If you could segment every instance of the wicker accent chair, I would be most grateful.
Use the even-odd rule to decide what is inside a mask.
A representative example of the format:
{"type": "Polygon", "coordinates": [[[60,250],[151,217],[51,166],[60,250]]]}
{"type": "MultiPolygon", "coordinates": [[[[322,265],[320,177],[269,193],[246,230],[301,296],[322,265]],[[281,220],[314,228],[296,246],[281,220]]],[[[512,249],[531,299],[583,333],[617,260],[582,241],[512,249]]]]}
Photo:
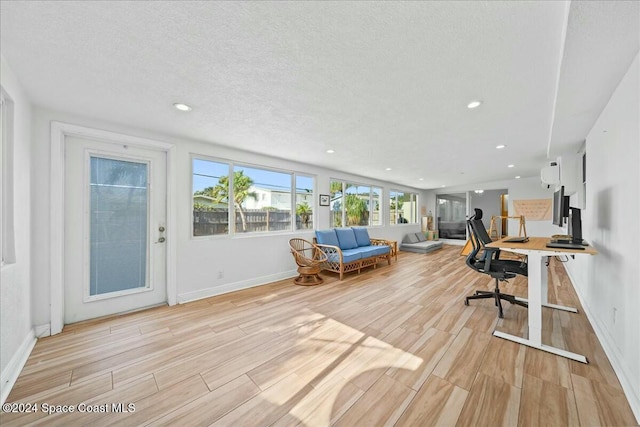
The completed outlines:
{"type": "Polygon", "coordinates": [[[294,238],[289,241],[290,250],[298,267],[299,276],[294,280],[294,284],[306,286],[319,285],[324,281],[319,275],[321,269],[321,265],[327,261],[327,255],[315,244],[300,238],[294,238]]]}

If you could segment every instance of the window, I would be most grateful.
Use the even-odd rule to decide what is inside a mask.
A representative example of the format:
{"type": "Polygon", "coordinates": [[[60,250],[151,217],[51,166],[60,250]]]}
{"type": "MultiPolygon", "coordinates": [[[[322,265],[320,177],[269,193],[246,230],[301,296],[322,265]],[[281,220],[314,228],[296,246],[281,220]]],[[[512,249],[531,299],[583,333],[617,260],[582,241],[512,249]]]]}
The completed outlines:
{"type": "Polygon", "coordinates": [[[332,180],[330,183],[330,208],[331,212],[330,219],[330,227],[342,227],[344,223],[343,219],[344,215],[343,208],[343,189],[344,183],[340,181],[336,181],[332,180]]]}
{"type": "Polygon", "coordinates": [[[372,187],[371,192],[371,211],[370,224],[379,226],[382,225],[382,212],[381,208],[382,194],[382,189],[377,187],[372,187]]]}
{"type": "Polygon", "coordinates": [[[291,230],[291,200],[292,174],[272,171],[250,167],[240,166],[234,166],[233,187],[235,214],[235,233],[274,231],[280,231],[291,230]],[[264,199],[258,198],[258,194],[266,195],[264,199]]]}
{"type": "Polygon", "coordinates": [[[437,208],[436,212],[437,216],[437,222],[439,237],[445,239],[451,239],[466,240],[466,224],[467,202],[467,194],[463,193],[443,194],[436,195],[436,200],[437,208]]]}
{"type": "Polygon", "coordinates": [[[13,211],[14,206],[13,189],[13,103],[4,90],[0,88],[0,139],[1,143],[0,152],[0,164],[2,168],[0,175],[0,198],[1,202],[0,215],[0,236],[1,246],[0,246],[2,265],[15,263],[15,259],[13,211]]]}
{"type": "Polygon", "coordinates": [[[314,181],[312,177],[300,175],[296,175],[295,196],[296,194],[296,229],[314,229],[313,213],[314,199],[313,187],[314,181]]]}
{"type": "Polygon", "coordinates": [[[228,179],[230,168],[229,164],[193,158],[192,164],[193,174],[192,182],[193,202],[193,236],[225,235],[229,233],[229,214],[228,179]]]}
{"type": "Polygon", "coordinates": [[[295,229],[313,229],[314,178],[292,172],[270,170],[261,168],[203,159],[193,158],[193,236],[203,236],[266,232],[291,231],[295,229]]]}
{"type": "Polygon", "coordinates": [[[395,190],[390,190],[390,213],[389,218],[390,224],[411,223],[418,223],[417,207],[418,205],[417,194],[395,190]]]}
{"type": "Polygon", "coordinates": [[[378,187],[360,184],[350,183],[337,180],[332,180],[330,184],[330,204],[331,208],[330,225],[334,227],[349,226],[373,226],[382,224],[380,213],[380,204],[382,189],[378,187]]]}

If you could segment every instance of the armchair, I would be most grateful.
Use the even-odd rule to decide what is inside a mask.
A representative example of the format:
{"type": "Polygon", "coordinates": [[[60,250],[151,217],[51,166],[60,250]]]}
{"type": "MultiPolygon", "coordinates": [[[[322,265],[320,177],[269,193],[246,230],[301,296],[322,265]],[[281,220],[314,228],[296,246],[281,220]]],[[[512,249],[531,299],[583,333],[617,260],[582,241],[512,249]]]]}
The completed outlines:
{"type": "Polygon", "coordinates": [[[303,239],[298,238],[294,238],[289,241],[290,250],[298,267],[299,276],[294,280],[294,284],[307,286],[320,284],[324,281],[319,275],[321,268],[321,264],[327,261],[327,255],[316,245],[303,239]]]}
{"type": "Polygon", "coordinates": [[[482,299],[490,298],[495,300],[495,304],[498,308],[500,318],[504,318],[501,299],[517,305],[528,307],[526,302],[518,300],[515,296],[503,293],[499,290],[499,281],[505,282],[509,279],[515,278],[517,274],[528,276],[528,266],[526,262],[512,260],[500,259],[500,250],[486,247],[486,244],[493,242],[486,230],[482,221],[482,210],[477,208],[473,216],[467,220],[467,225],[473,249],[466,259],[466,264],[471,268],[481,273],[486,274],[495,279],[495,287],[493,291],[477,290],[475,294],[465,298],[465,305],[469,305],[469,300],[482,299]]]}

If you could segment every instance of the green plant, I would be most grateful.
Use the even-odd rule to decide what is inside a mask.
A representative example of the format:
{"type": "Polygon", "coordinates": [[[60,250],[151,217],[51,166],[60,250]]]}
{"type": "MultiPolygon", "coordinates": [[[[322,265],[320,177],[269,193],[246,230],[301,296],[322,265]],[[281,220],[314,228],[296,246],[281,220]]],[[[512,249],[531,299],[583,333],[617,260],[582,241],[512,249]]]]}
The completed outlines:
{"type": "Polygon", "coordinates": [[[296,214],[301,217],[300,218],[302,223],[306,225],[308,224],[310,215],[312,214],[312,208],[308,205],[307,201],[302,203],[297,205],[296,208],[296,214]]]}
{"type": "MultiPolygon", "coordinates": [[[[248,176],[244,175],[244,171],[235,171],[233,178],[233,201],[240,214],[242,225],[242,231],[246,231],[246,216],[243,204],[246,199],[250,197],[257,200],[257,193],[249,191],[254,181],[248,176]]],[[[221,176],[218,181],[217,185],[213,187],[208,187],[202,190],[195,192],[194,195],[205,195],[210,197],[217,203],[228,203],[229,199],[229,176],[221,176]]]]}
{"type": "Polygon", "coordinates": [[[347,194],[345,198],[345,203],[347,218],[347,225],[367,225],[368,219],[367,215],[368,211],[367,201],[355,194],[347,194]]]}

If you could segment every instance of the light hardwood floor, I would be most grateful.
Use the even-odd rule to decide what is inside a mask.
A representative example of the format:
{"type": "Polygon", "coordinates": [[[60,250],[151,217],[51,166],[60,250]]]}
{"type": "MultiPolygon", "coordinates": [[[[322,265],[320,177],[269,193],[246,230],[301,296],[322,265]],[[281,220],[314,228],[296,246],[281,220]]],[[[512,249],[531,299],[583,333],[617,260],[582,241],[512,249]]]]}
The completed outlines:
{"type": "MultiPolygon", "coordinates": [[[[324,274],[325,284],[315,287],[299,287],[288,280],[173,307],[161,307],[137,313],[70,325],[59,335],[38,341],[7,402],[73,405],[135,404],[135,412],[0,414],[0,425],[74,425],[287,426],[432,426],[631,426],[636,422],[616,376],[585,315],[544,309],[545,342],[587,355],[590,364],[586,365],[491,336],[494,328],[525,336],[527,309],[505,303],[505,320],[498,321],[496,308],[490,300],[472,301],[467,308],[462,299],[477,289],[491,289],[492,278],[470,270],[459,255],[460,247],[446,246],[442,250],[425,255],[401,252],[397,262],[347,276],[341,283],[332,272],[324,274]]],[[[550,267],[550,301],[582,308],[561,264],[554,261],[550,267]]],[[[526,278],[519,277],[501,289],[526,297],[526,278]]]]}

